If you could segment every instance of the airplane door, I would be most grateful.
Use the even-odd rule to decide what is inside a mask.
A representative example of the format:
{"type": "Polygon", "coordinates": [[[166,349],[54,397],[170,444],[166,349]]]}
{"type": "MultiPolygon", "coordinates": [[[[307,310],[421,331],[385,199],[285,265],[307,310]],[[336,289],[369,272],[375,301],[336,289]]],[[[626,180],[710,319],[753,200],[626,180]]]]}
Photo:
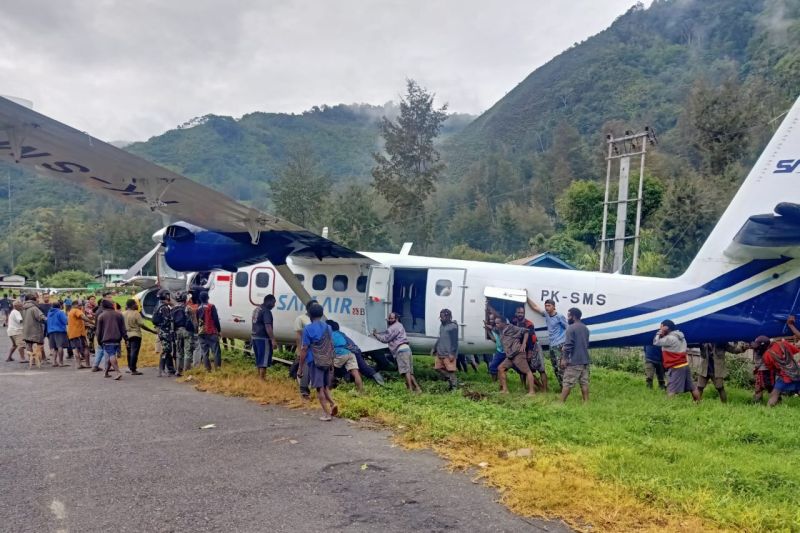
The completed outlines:
{"type": "Polygon", "coordinates": [[[275,280],[275,270],[269,267],[254,267],[251,273],[249,295],[250,303],[254,306],[262,305],[265,295],[274,294],[275,280]]]}
{"type": "Polygon", "coordinates": [[[385,321],[391,308],[390,293],[391,295],[391,269],[384,266],[370,266],[369,273],[367,295],[365,307],[367,333],[375,330],[384,331],[387,326],[385,321]]]}
{"type": "Polygon", "coordinates": [[[466,270],[462,269],[428,269],[426,295],[426,337],[438,337],[440,324],[439,317],[440,310],[446,308],[452,312],[453,319],[460,325],[460,332],[459,339],[464,337],[464,315],[463,311],[466,270]]]}

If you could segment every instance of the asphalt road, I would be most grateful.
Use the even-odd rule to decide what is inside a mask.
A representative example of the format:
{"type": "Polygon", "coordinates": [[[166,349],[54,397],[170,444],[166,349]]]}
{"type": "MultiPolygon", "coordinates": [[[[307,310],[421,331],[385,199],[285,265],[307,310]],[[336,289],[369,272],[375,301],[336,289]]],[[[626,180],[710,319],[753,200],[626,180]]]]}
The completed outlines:
{"type": "Polygon", "coordinates": [[[405,451],[392,445],[387,433],[361,428],[342,419],[327,424],[317,421],[318,413],[263,406],[245,400],[199,392],[170,378],[157,378],[154,369],[143,369],[144,376],[126,376],[118,383],[87,371],[48,367],[29,371],[26,365],[4,362],[10,341],[0,328],[0,530],[9,532],[272,531],[310,532],[335,530],[346,531],[569,531],[563,524],[518,518],[496,502],[497,494],[492,489],[471,482],[468,474],[446,472],[444,462],[430,453],[405,451]],[[216,424],[215,429],[198,429],[205,424],[216,424]]]}

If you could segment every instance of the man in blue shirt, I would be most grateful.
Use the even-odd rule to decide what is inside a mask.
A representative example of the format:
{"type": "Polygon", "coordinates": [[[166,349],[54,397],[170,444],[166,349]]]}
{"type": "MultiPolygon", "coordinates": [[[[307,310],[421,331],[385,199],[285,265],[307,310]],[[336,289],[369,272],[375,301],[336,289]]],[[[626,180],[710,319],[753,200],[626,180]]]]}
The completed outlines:
{"type": "Polygon", "coordinates": [[[644,345],[645,359],[645,366],[646,384],[648,388],[653,389],[653,378],[656,376],[661,390],[666,390],[665,379],[665,371],[663,365],[661,346],[651,345],[644,345]]]}
{"type": "Polygon", "coordinates": [[[544,301],[544,310],[532,301],[528,299],[529,306],[536,312],[540,314],[544,317],[548,332],[549,356],[554,372],[559,383],[559,387],[563,389],[563,371],[560,366],[559,361],[565,340],[566,331],[568,326],[568,321],[564,316],[556,311],[555,303],[551,298],[544,301]]]}

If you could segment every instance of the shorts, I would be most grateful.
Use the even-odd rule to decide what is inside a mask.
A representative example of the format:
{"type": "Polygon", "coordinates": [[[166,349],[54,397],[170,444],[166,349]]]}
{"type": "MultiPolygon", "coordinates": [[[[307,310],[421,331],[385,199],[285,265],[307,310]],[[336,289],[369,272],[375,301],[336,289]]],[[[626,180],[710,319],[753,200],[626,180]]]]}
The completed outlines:
{"type": "Polygon", "coordinates": [[[774,385],[774,389],[777,390],[781,393],[800,393],[800,381],[794,381],[787,383],[782,379],[777,379],[774,385]]]}
{"type": "Polygon", "coordinates": [[[116,357],[120,355],[121,351],[120,344],[116,343],[103,343],[102,346],[103,353],[108,357],[116,357]]]}
{"type": "Polygon", "coordinates": [[[506,370],[510,369],[513,367],[527,374],[526,370],[529,368],[528,362],[525,353],[519,353],[512,358],[506,357],[506,359],[499,365],[499,369],[506,370]]]}
{"type": "Polygon", "coordinates": [[[545,372],[544,359],[541,350],[537,348],[529,353],[530,355],[528,362],[530,369],[535,372],[543,373],[545,372]]]}
{"type": "Polygon", "coordinates": [[[268,338],[262,338],[254,337],[251,339],[253,351],[255,355],[255,363],[257,368],[266,368],[270,365],[272,357],[272,341],[268,338]]]}
{"type": "Polygon", "coordinates": [[[571,389],[577,384],[584,386],[589,386],[589,364],[586,365],[572,365],[565,367],[563,375],[563,386],[571,389]]]}
{"type": "Polygon", "coordinates": [[[401,375],[408,374],[413,374],[412,352],[410,348],[407,344],[404,344],[399,347],[394,355],[397,363],[398,371],[401,375]]]}
{"type": "Polygon", "coordinates": [[[506,359],[505,353],[501,352],[495,352],[489,364],[489,373],[493,376],[497,376],[499,367],[502,362],[506,359]]]}
{"type": "Polygon", "coordinates": [[[306,370],[308,374],[308,387],[319,389],[325,387],[329,387],[330,385],[333,373],[331,368],[320,368],[313,364],[313,363],[307,363],[305,371],[306,370]]]}
{"type": "Polygon", "coordinates": [[[339,355],[337,354],[334,358],[334,368],[338,369],[344,367],[346,371],[358,370],[358,363],[356,358],[354,354],[350,353],[344,355],[339,355]]]}
{"type": "Polygon", "coordinates": [[[667,389],[668,394],[678,394],[686,392],[692,392],[695,388],[691,374],[690,367],[687,365],[680,368],[675,368],[669,369],[669,373],[667,389]]]}
{"type": "Polygon", "coordinates": [[[67,337],[66,332],[52,332],[48,334],[49,344],[50,348],[54,350],[59,350],[68,347],[68,341],[67,337]]]}
{"type": "Polygon", "coordinates": [[[448,372],[457,372],[457,364],[456,357],[451,358],[446,356],[442,357],[436,356],[435,359],[434,370],[444,370],[448,372]]]}
{"type": "Polygon", "coordinates": [[[724,388],[724,378],[718,377],[709,378],[702,376],[698,376],[698,382],[697,384],[698,388],[705,388],[709,381],[713,381],[714,385],[716,389],[720,389],[724,388]]]}
{"type": "Polygon", "coordinates": [[[9,336],[10,339],[12,344],[12,347],[15,348],[23,347],[25,343],[24,342],[22,336],[22,334],[16,334],[18,335],[9,336]]]}
{"type": "Polygon", "coordinates": [[[78,337],[76,338],[69,339],[69,347],[73,349],[81,352],[85,351],[88,347],[88,342],[86,337],[78,337]]]}

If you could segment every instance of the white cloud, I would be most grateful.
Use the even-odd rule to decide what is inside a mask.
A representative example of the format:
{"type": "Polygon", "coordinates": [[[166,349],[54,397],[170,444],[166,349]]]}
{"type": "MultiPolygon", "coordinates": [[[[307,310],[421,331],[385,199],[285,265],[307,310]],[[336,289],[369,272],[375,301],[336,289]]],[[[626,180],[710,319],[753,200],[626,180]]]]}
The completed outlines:
{"type": "Polygon", "coordinates": [[[566,48],[602,30],[633,4],[633,0],[573,0],[569,2],[448,0],[328,0],[240,1],[187,0],[126,2],[111,0],[5,0],[0,17],[0,93],[33,99],[37,110],[104,139],[143,139],[162,132],[193,117],[211,113],[239,116],[252,111],[300,112],[314,105],[359,102],[381,104],[401,94],[406,76],[415,79],[449,103],[452,111],[479,113],[488,108],[536,68],[566,48]]]}

